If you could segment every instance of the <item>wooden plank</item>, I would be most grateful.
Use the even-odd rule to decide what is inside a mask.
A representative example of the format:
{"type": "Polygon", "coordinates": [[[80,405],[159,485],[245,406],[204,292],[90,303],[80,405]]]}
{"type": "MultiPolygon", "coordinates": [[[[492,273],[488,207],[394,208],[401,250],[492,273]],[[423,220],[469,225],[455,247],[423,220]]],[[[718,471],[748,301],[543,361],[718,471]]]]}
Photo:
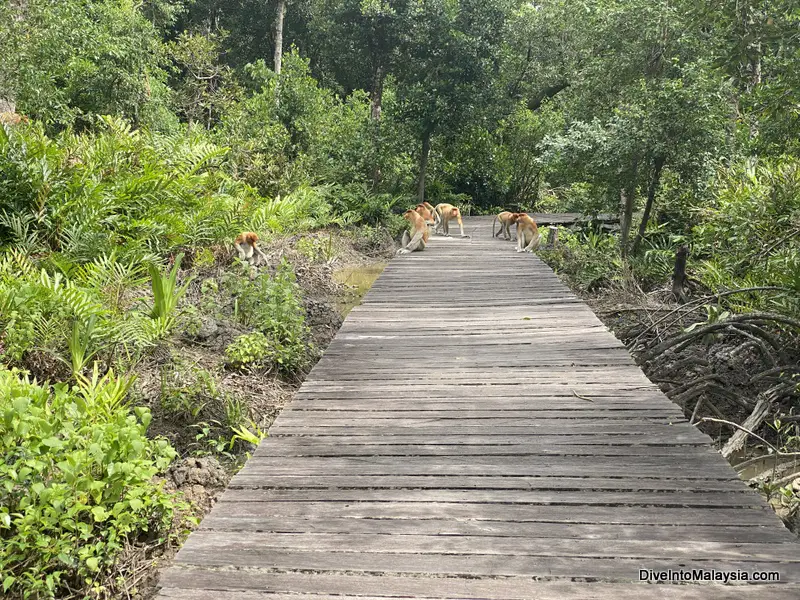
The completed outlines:
{"type": "Polygon", "coordinates": [[[338,474],[305,476],[301,475],[250,475],[248,471],[240,471],[230,483],[230,489],[245,488],[277,489],[281,488],[330,489],[340,488],[357,489],[393,489],[397,488],[418,489],[497,490],[602,491],[682,491],[693,492],[722,491],[744,493],[753,493],[747,488],[737,479],[718,480],[706,479],[680,479],[620,477],[606,478],[590,476],[576,477],[552,476],[548,477],[504,476],[445,476],[431,475],[425,476],[367,475],[350,476],[338,474]]]}
{"type": "MultiPolygon", "coordinates": [[[[562,455],[591,457],[596,456],[675,456],[686,457],[687,453],[684,446],[607,445],[601,444],[586,445],[568,444],[545,445],[539,444],[502,444],[496,445],[474,444],[452,444],[448,445],[432,444],[363,444],[343,443],[332,445],[329,439],[328,443],[315,443],[293,444],[290,439],[286,438],[279,444],[262,444],[256,452],[255,456],[456,456],[486,456],[491,455],[514,456],[547,456],[562,455]]],[[[299,440],[308,442],[306,437],[299,440]]],[[[703,451],[714,452],[709,448],[703,451]]]]}
{"type": "Polygon", "coordinates": [[[780,521],[771,509],[729,508],[708,508],[704,509],[663,506],[591,505],[583,503],[574,505],[504,505],[471,503],[357,502],[230,502],[218,503],[215,508],[230,517],[282,517],[372,519],[470,519],[484,521],[586,523],[606,524],[619,523],[638,525],[650,524],[671,525],[711,525],[731,522],[750,525],[780,526],[780,521]]]}
{"type": "MultiPolygon", "coordinates": [[[[254,568],[267,566],[276,569],[313,570],[322,571],[407,574],[434,574],[465,577],[484,576],[518,576],[525,575],[536,578],[566,578],[599,579],[609,581],[632,581],[636,579],[640,569],[662,571],[677,568],[676,559],[554,557],[545,555],[529,556],[422,554],[347,552],[322,552],[291,550],[277,550],[256,546],[245,546],[229,535],[220,540],[215,539],[206,547],[200,537],[191,538],[178,554],[181,564],[210,567],[221,567],[234,561],[239,567],[254,568]]],[[[800,583],[800,563],[724,560],[680,560],[680,568],[690,570],[742,571],[777,572],[781,582],[800,583]]]]}
{"type": "Polygon", "coordinates": [[[526,430],[510,434],[492,433],[485,430],[479,433],[457,434],[451,431],[443,432],[439,435],[430,435],[412,430],[402,429],[403,435],[387,435],[363,433],[362,435],[342,434],[335,434],[322,430],[305,435],[280,435],[273,430],[260,447],[271,448],[277,439],[300,443],[310,443],[317,442],[338,445],[356,444],[395,445],[413,444],[422,446],[430,444],[483,445],[488,446],[518,444],[563,445],[592,445],[679,446],[690,445],[707,447],[710,441],[697,431],[690,429],[674,433],[675,429],[665,426],[661,431],[611,433],[589,432],[584,434],[562,433],[550,434],[526,430]]]}
{"type": "Polygon", "coordinates": [[[338,552],[358,552],[379,554],[430,554],[455,555],[554,557],[646,559],[709,560],[800,563],[800,555],[795,553],[796,543],[759,544],[737,543],[697,542],[684,540],[664,541],[657,545],[642,540],[580,539],[533,538],[456,535],[436,535],[336,534],[314,533],[297,534],[252,532],[239,534],[234,541],[226,532],[200,530],[185,546],[190,549],[214,547],[222,549],[234,544],[239,550],[257,553],[263,550],[276,551],[283,548],[293,551],[338,552]]]}
{"type": "Polygon", "coordinates": [[[572,523],[567,527],[558,522],[523,522],[431,519],[355,519],[346,518],[308,519],[301,517],[231,517],[217,511],[203,520],[199,529],[217,531],[238,532],[325,533],[404,535],[408,534],[447,536],[457,535],[534,538],[639,540],[652,543],[658,541],[679,541],[769,544],[782,543],[796,543],[796,538],[787,530],[770,526],[677,524],[666,526],[655,524],[600,524],[572,523]]]}
{"type": "Polygon", "coordinates": [[[231,488],[220,498],[220,502],[398,502],[408,503],[421,502],[469,503],[534,506],[539,505],[554,505],[607,506],[611,505],[692,507],[701,509],[737,507],[762,508],[762,501],[756,493],[748,490],[737,492],[725,491],[721,492],[639,491],[595,491],[591,492],[549,491],[533,490],[529,491],[511,490],[416,490],[408,489],[370,490],[361,488],[343,490],[245,489],[231,488]]]}
{"type": "Polygon", "coordinates": [[[196,568],[174,568],[166,572],[162,582],[169,591],[165,597],[181,600],[191,599],[250,600],[267,597],[272,599],[274,594],[314,594],[323,590],[341,600],[376,598],[409,598],[479,600],[641,600],[647,598],[654,600],[767,600],[796,600],[800,586],[789,584],[767,585],[652,585],[632,583],[602,583],[582,584],[534,580],[528,577],[492,578],[483,579],[444,577],[411,577],[384,575],[378,576],[352,574],[281,572],[259,569],[248,571],[220,571],[196,568]],[[178,589],[188,590],[188,594],[195,594],[204,588],[214,590],[209,596],[175,595],[178,589]],[[254,591],[252,596],[227,595],[219,590],[254,591]]]}

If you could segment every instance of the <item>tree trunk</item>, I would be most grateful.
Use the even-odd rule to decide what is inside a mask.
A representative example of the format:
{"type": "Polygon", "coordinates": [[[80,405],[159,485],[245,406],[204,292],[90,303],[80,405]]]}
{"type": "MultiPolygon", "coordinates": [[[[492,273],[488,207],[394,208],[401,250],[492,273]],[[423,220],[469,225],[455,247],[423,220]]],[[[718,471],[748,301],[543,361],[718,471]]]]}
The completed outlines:
{"type": "Polygon", "coordinates": [[[385,71],[382,65],[378,65],[375,70],[373,81],[370,106],[371,108],[371,117],[375,122],[380,121],[382,106],[382,98],[385,75],[385,71]]]}
{"type": "Polygon", "coordinates": [[[373,144],[375,160],[372,179],[373,189],[379,185],[381,177],[380,166],[380,124],[382,105],[382,98],[385,75],[385,71],[382,65],[379,64],[376,68],[373,77],[372,91],[370,100],[371,116],[373,123],[373,144]]]}
{"type": "Polygon", "coordinates": [[[682,304],[686,301],[685,285],[686,281],[686,267],[688,255],[688,247],[684,245],[677,249],[672,282],[672,292],[678,302],[682,304]]]}
{"type": "Polygon", "coordinates": [[[621,253],[623,257],[627,256],[632,218],[635,201],[636,180],[638,171],[638,159],[634,159],[630,175],[620,194],[622,212],[621,219],[621,235],[620,239],[621,253]]]}
{"type": "Polygon", "coordinates": [[[430,144],[433,128],[429,126],[423,131],[421,153],[420,157],[418,187],[417,191],[418,197],[418,202],[421,203],[425,200],[425,180],[430,149],[430,144]]]}
{"type": "Polygon", "coordinates": [[[632,251],[633,255],[637,253],[645,233],[647,224],[650,218],[656,194],[660,180],[661,173],[665,162],[665,158],[661,156],[657,156],[654,161],[653,171],[648,190],[648,194],[646,203],[636,239],[634,241],[632,251]]]}
{"type": "Polygon", "coordinates": [[[275,26],[275,38],[274,61],[274,70],[277,75],[281,73],[282,56],[283,34],[283,27],[286,9],[286,0],[278,0],[277,11],[275,26]]]}

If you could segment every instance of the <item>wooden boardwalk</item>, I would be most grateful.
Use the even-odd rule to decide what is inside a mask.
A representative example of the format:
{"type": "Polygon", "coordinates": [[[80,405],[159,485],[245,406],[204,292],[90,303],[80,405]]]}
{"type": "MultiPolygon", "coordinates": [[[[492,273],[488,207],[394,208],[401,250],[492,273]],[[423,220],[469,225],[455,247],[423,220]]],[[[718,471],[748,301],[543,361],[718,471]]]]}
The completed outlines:
{"type": "Polygon", "coordinates": [[[491,219],[474,217],[464,222],[471,239],[433,237],[428,250],[394,259],[344,325],[267,437],[162,576],[160,598],[240,600],[360,600],[381,598],[566,600],[714,599],[800,599],[800,545],[756,493],[745,486],[711,444],[641,372],[623,346],[536,256],[516,253],[514,243],[491,239],[491,219]],[[777,572],[781,583],[750,585],[649,585],[639,582],[640,571],[777,572]]]}

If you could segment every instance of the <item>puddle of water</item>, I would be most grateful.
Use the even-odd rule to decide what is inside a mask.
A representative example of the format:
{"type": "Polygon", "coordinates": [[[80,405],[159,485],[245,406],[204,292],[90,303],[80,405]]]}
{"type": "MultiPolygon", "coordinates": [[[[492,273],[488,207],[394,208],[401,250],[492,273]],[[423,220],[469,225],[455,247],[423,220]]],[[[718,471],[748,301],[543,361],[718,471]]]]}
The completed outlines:
{"type": "Polygon", "coordinates": [[[743,470],[739,471],[740,478],[746,480],[753,478],[763,473],[771,471],[775,468],[776,464],[780,465],[788,460],[785,458],[778,458],[776,463],[776,455],[765,454],[759,457],[759,453],[752,450],[740,450],[732,455],[730,461],[734,468],[739,464],[752,459],[759,459],[746,466],[743,470]]]}
{"type": "Polygon", "coordinates": [[[344,318],[352,308],[360,304],[363,297],[384,269],[388,263],[383,262],[362,266],[352,267],[348,267],[338,270],[333,273],[333,278],[338,282],[346,285],[350,288],[342,299],[338,303],[338,308],[344,318]]]}

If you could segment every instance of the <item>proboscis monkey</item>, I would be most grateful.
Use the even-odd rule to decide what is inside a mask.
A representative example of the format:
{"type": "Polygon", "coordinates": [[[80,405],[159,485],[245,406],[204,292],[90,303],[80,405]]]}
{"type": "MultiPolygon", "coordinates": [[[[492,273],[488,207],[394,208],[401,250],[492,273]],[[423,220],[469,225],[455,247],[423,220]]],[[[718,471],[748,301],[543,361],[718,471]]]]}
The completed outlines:
{"type": "Polygon", "coordinates": [[[518,247],[516,252],[531,252],[539,246],[540,241],[540,237],[536,223],[530,216],[525,213],[515,213],[516,218],[518,247]]]}
{"type": "Polygon", "coordinates": [[[28,123],[29,121],[28,117],[14,112],[0,112],[0,123],[11,125],[17,125],[21,123],[28,123]]]}
{"type": "Polygon", "coordinates": [[[410,227],[403,234],[401,243],[402,247],[398,249],[397,254],[404,254],[419,250],[424,250],[430,233],[423,217],[415,209],[408,209],[403,213],[403,217],[409,222],[410,227]],[[413,235],[409,235],[409,231],[413,231],[413,235]]]}
{"type": "Polygon", "coordinates": [[[259,249],[257,244],[259,239],[256,233],[250,232],[243,232],[238,235],[234,241],[234,245],[238,253],[238,257],[243,261],[247,261],[252,266],[258,266],[262,261],[265,265],[268,261],[266,255],[259,249]]]}
{"type": "Polygon", "coordinates": [[[510,228],[512,224],[516,223],[516,214],[508,211],[504,211],[496,215],[493,221],[493,237],[497,237],[501,233],[503,233],[503,237],[506,241],[512,239],[510,228]],[[498,221],[502,227],[495,234],[495,225],[498,221]]]}
{"type": "Polygon", "coordinates": [[[456,207],[450,204],[444,203],[440,203],[435,208],[434,214],[436,218],[437,216],[435,228],[436,230],[441,229],[445,236],[449,236],[449,221],[452,219],[456,219],[459,225],[461,237],[468,237],[464,233],[462,220],[460,210],[456,207]]]}
{"type": "Polygon", "coordinates": [[[426,201],[425,201],[421,203],[429,210],[432,215],[435,213],[435,209],[434,209],[433,205],[432,205],[426,201]]]}
{"type": "Polygon", "coordinates": [[[422,216],[425,221],[427,225],[434,225],[434,218],[432,212],[423,204],[418,204],[415,209],[416,212],[422,216]]]}

